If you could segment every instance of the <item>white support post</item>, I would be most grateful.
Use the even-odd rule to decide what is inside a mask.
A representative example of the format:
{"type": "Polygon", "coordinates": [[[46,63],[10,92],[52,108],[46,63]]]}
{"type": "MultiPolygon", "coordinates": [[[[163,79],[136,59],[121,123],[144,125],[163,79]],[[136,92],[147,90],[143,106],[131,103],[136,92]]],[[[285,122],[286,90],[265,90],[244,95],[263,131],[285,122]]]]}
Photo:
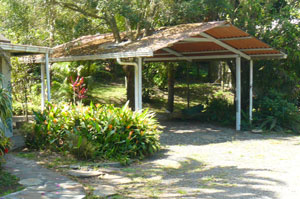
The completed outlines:
{"type": "Polygon", "coordinates": [[[134,87],[135,91],[134,95],[135,99],[135,111],[138,111],[139,109],[139,67],[136,65],[134,68],[134,82],[135,86],[134,87]]]}
{"type": "Polygon", "coordinates": [[[47,52],[45,55],[45,66],[46,70],[47,82],[47,98],[49,103],[51,100],[51,94],[50,81],[50,77],[49,62],[49,57],[47,52]]]}
{"type": "Polygon", "coordinates": [[[41,109],[43,112],[45,105],[45,65],[43,64],[41,64],[41,109]]]}
{"type": "Polygon", "coordinates": [[[236,60],[236,130],[239,131],[240,131],[241,127],[241,57],[237,57],[236,60]]]}
{"type": "Polygon", "coordinates": [[[143,62],[142,58],[139,57],[138,60],[138,83],[139,87],[138,92],[138,96],[139,100],[138,101],[139,105],[138,107],[140,111],[142,108],[142,64],[143,62]]]}
{"type": "Polygon", "coordinates": [[[252,123],[253,117],[252,118],[253,102],[253,60],[250,60],[250,81],[249,86],[250,84],[249,93],[249,117],[250,123],[252,123]]]}

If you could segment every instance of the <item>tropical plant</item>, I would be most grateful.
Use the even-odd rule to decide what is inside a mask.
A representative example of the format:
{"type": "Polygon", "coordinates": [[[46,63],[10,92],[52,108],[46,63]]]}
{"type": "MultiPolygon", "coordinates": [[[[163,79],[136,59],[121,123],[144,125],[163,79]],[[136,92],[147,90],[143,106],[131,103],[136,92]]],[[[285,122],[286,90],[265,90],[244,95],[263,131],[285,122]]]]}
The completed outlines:
{"type": "Polygon", "coordinates": [[[70,77],[71,83],[73,90],[73,101],[75,104],[76,100],[76,99],[80,101],[81,103],[83,99],[87,97],[86,94],[88,90],[88,89],[85,88],[84,79],[84,77],[81,77],[77,76],[77,78],[74,82],[72,77],[70,77]]]}
{"type": "Polygon", "coordinates": [[[154,118],[154,114],[145,109],[143,112],[133,112],[128,107],[128,103],[121,108],[117,108],[112,105],[96,105],[84,106],[81,104],[72,104],[62,103],[58,105],[48,104],[46,109],[41,113],[35,113],[35,120],[34,131],[27,136],[29,147],[38,148],[49,148],[56,151],[63,151],[68,150],[76,156],[80,158],[90,158],[95,156],[105,158],[115,158],[120,159],[137,157],[142,158],[155,152],[160,149],[159,140],[159,126],[157,122],[154,118]],[[79,151],[85,151],[82,149],[88,149],[87,154],[79,154],[79,151]],[[95,154],[91,155],[90,151],[95,151],[95,154]]]}
{"type": "Polygon", "coordinates": [[[235,116],[234,118],[235,113],[235,109],[234,104],[229,102],[225,97],[219,96],[220,97],[215,97],[209,100],[209,101],[204,111],[204,113],[206,120],[223,124],[224,125],[230,125],[234,124],[235,120],[235,116]],[[231,115],[230,116],[230,117],[227,116],[231,115]]]}
{"type": "Polygon", "coordinates": [[[0,167],[1,165],[2,157],[3,157],[5,153],[7,153],[10,147],[10,142],[8,138],[6,137],[5,136],[5,131],[8,126],[8,121],[11,117],[12,116],[11,105],[11,98],[8,90],[4,88],[3,89],[2,83],[3,77],[1,73],[0,76],[0,167]]]}
{"type": "Polygon", "coordinates": [[[263,98],[257,101],[254,114],[254,124],[258,127],[265,130],[274,131],[282,131],[287,130],[292,131],[299,134],[300,128],[300,113],[297,107],[286,99],[283,94],[278,92],[274,90],[269,91],[263,98]]]}

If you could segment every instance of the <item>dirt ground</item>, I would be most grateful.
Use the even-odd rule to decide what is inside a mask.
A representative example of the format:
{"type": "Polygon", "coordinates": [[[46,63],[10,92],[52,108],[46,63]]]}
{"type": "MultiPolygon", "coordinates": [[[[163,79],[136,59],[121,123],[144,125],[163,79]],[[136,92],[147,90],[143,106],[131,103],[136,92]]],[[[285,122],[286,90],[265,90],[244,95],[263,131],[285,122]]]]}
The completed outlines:
{"type": "Polygon", "coordinates": [[[163,122],[164,132],[161,136],[161,142],[163,146],[163,150],[151,158],[138,164],[134,164],[125,168],[116,169],[115,172],[104,176],[100,179],[88,180],[88,185],[95,186],[102,184],[111,185],[116,188],[121,198],[197,198],[230,199],[234,198],[241,199],[287,199],[300,198],[300,144],[300,136],[274,133],[262,134],[256,134],[249,132],[237,132],[233,129],[223,128],[191,122],[179,122],[163,122]]]}
{"type": "MultiPolygon", "coordinates": [[[[111,186],[118,194],[110,198],[189,198],[214,199],[300,199],[300,136],[276,133],[269,133],[257,134],[249,132],[238,132],[229,128],[223,128],[195,122],[167,121],[160,123],[165,127],[161,136],[162,150],[150,158],[131,165],[127,167],[111,166],[102,169],[106,174],[96,178],[76,179],[85,186],[88,194],[88,199],[94,199],[94,190],[99,190],[104,186],[111,186]]],[[[61,158],[51,165],[51,169],[57,169],[61,158]]],[[[23,157],[35,159],[36,155],[24,153],[23,157]]],[[[60,166],[59,172],[66,174],[69,170],[60,166]]],[[[39,164],[44,160],[37,159],[39,164]]],[[[69,164],[79,164],[73,162],[69,164]]]]}

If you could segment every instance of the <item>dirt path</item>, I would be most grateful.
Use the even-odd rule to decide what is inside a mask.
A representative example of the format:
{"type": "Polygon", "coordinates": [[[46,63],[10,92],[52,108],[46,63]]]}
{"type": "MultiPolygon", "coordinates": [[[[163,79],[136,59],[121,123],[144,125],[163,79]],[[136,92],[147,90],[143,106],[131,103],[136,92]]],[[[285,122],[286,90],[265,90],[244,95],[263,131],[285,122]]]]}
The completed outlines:
{"type": "Polygon", "coordinates": [[[114,186],[122,196],[129,198],[197,198],[230,199],[234,198],[241,199],[287,199],[300,198],[300,137],[296,136],[280,134],[255,134],[247,132],[241,132],[237,133],[231,129],[221,128],[189,122],[169,122],[162,125],[166,127],[161,137],[161,141],[164,147],[162,151],[150,159],[144,161],[140,164],[121,169],[112,174],[106,176],[93,182],[89,181],[89,184],[108,184],[114,186]]]}

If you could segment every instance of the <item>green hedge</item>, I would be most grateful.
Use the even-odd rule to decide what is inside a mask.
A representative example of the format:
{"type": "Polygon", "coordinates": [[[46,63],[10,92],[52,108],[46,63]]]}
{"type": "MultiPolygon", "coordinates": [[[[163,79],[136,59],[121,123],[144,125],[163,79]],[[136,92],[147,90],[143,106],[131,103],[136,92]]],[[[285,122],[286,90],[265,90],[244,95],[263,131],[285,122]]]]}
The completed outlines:
{"type": "Polygon", "coordinates": [[[27,144],[33,148],[49,148],[57,151],[69,151],[79,158],[92,158],[96,157],[109,158],[142,158],[159,150],[160,146],[159,141],[159,136],[160,132],[158,123],[154,118],[154,114],[145,110],[142,112],[133,112],[126,105],[120,109],[111,105],[97,105],[83,106],[82,104],[76,105],[62,103],[58,105],[48,104],[43,113],[35,113],[35,122],[33,131],[27,135],[27,144]]]}

